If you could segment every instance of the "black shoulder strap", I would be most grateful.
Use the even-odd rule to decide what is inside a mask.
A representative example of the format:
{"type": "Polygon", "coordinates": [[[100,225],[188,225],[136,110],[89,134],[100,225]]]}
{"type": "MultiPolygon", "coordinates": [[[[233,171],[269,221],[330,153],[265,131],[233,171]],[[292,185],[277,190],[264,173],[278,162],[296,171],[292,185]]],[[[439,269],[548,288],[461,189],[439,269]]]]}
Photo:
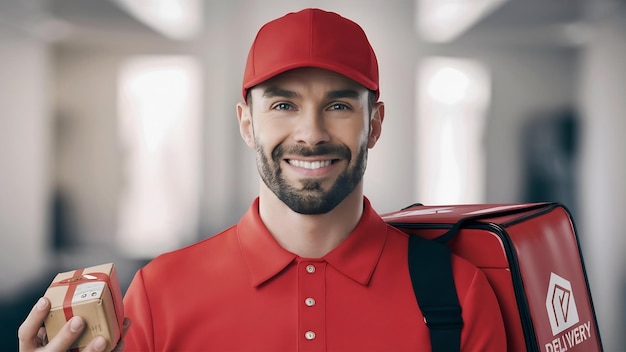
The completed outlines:
{"type": "Polygon", "coordinates": [[[411,279],[416,298],[430,332],[432,351],[460,351],[461,331],[463,324],[460,305],[458,299],[453,277],[451,263],[451,253],[449,248],[442,244],[413,235],[409,235],[408,265],[411,279]]]}

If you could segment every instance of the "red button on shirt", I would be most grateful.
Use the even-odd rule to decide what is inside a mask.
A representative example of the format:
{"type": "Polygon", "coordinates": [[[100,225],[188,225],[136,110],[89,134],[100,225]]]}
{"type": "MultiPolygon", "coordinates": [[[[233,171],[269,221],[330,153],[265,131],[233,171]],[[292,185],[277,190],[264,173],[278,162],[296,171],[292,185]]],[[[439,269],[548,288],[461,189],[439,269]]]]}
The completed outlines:
{"type": "MultiPolygon", "coordinates": [[[[126,338],[126,351],[430,351],[429,335],[413,293],[407,266],[407,235],[387,225],[364,198],[364,213],[358,225],[348,238],[335,249],[320,259],[301,258],[283,249],[273,238],[259,218],[257,198],[238,224],[217,235],[180,250],[159,256],[137,273],[127,292],[124,302],[126,312],[133,322],[126,338]]],[[[467,351],[506,351],[503,324],[494,294],[481,271],[455,255],[452,263],[465,323],[462,335],[462,350],[467,351]]]]}

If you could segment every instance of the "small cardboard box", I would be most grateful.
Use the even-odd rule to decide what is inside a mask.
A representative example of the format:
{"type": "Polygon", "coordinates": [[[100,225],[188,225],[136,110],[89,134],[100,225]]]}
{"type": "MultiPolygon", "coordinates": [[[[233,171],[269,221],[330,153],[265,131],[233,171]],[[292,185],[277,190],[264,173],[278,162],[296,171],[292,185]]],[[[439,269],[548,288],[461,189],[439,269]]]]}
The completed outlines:
{"type": "Polygon", "coordinates": [[[51,302],[51,309],[44,322],[49,340],[56,336],[60,330],[72,316],[81,316],[87,325],[78,339],[70,348],[81,350],[97,336],[103,336],[107,341],[107,351],[112,350],[117,344],[121,336],[124,315],[121,291],[114,264],[109,263],[61,273],[57,274],[53,281],[44,294],[51,302]]]}

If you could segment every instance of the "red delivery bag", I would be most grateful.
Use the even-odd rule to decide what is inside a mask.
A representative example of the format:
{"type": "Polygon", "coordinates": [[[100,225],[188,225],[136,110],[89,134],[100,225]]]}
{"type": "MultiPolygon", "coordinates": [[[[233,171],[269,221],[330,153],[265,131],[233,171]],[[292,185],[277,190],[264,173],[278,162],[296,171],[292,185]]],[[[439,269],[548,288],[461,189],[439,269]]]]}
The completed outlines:
{"type": "MultiPolygon", "coordinates": [[[[540,351],[549,352],[602,351],[602,346],[577,234],[570,213],[563,205],[556,203],[532,203],[528,204],[495,204],[432,206],[414,205],[399,211],[382,215],[385,221],[409,234],[444,243],[451,251],[471,262],[485,273],[497,296],[504,320],[509,351],[540,351]]],[[[442,270],[429,265],[420,265],[417,271],[430,270],[442,270]]],[[[409,263],[414,256],[409,248],[409,263]]],[[[415,288],[417,297],[421,289],[415,288]]],[[[431,341],[434,339],[431,327],[431,341]]],[[[435,350],[436,341],[432,341],[435,350]]]]}

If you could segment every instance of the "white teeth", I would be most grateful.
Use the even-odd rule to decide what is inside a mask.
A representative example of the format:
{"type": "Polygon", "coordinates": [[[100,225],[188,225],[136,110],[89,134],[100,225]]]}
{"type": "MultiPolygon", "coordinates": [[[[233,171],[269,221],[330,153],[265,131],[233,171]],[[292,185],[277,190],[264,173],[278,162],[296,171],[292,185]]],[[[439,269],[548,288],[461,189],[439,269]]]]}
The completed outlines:
{"type": "Polygon", "coordinates": [[[311,169],[318,169],[322,167],[325,167],[330,165],[332,161],[331,160],[319,161],[315,161],[311,162],[307,161],[297,160],[290,159],[289,162],[291,165],[302,168],[311,169]]]}

